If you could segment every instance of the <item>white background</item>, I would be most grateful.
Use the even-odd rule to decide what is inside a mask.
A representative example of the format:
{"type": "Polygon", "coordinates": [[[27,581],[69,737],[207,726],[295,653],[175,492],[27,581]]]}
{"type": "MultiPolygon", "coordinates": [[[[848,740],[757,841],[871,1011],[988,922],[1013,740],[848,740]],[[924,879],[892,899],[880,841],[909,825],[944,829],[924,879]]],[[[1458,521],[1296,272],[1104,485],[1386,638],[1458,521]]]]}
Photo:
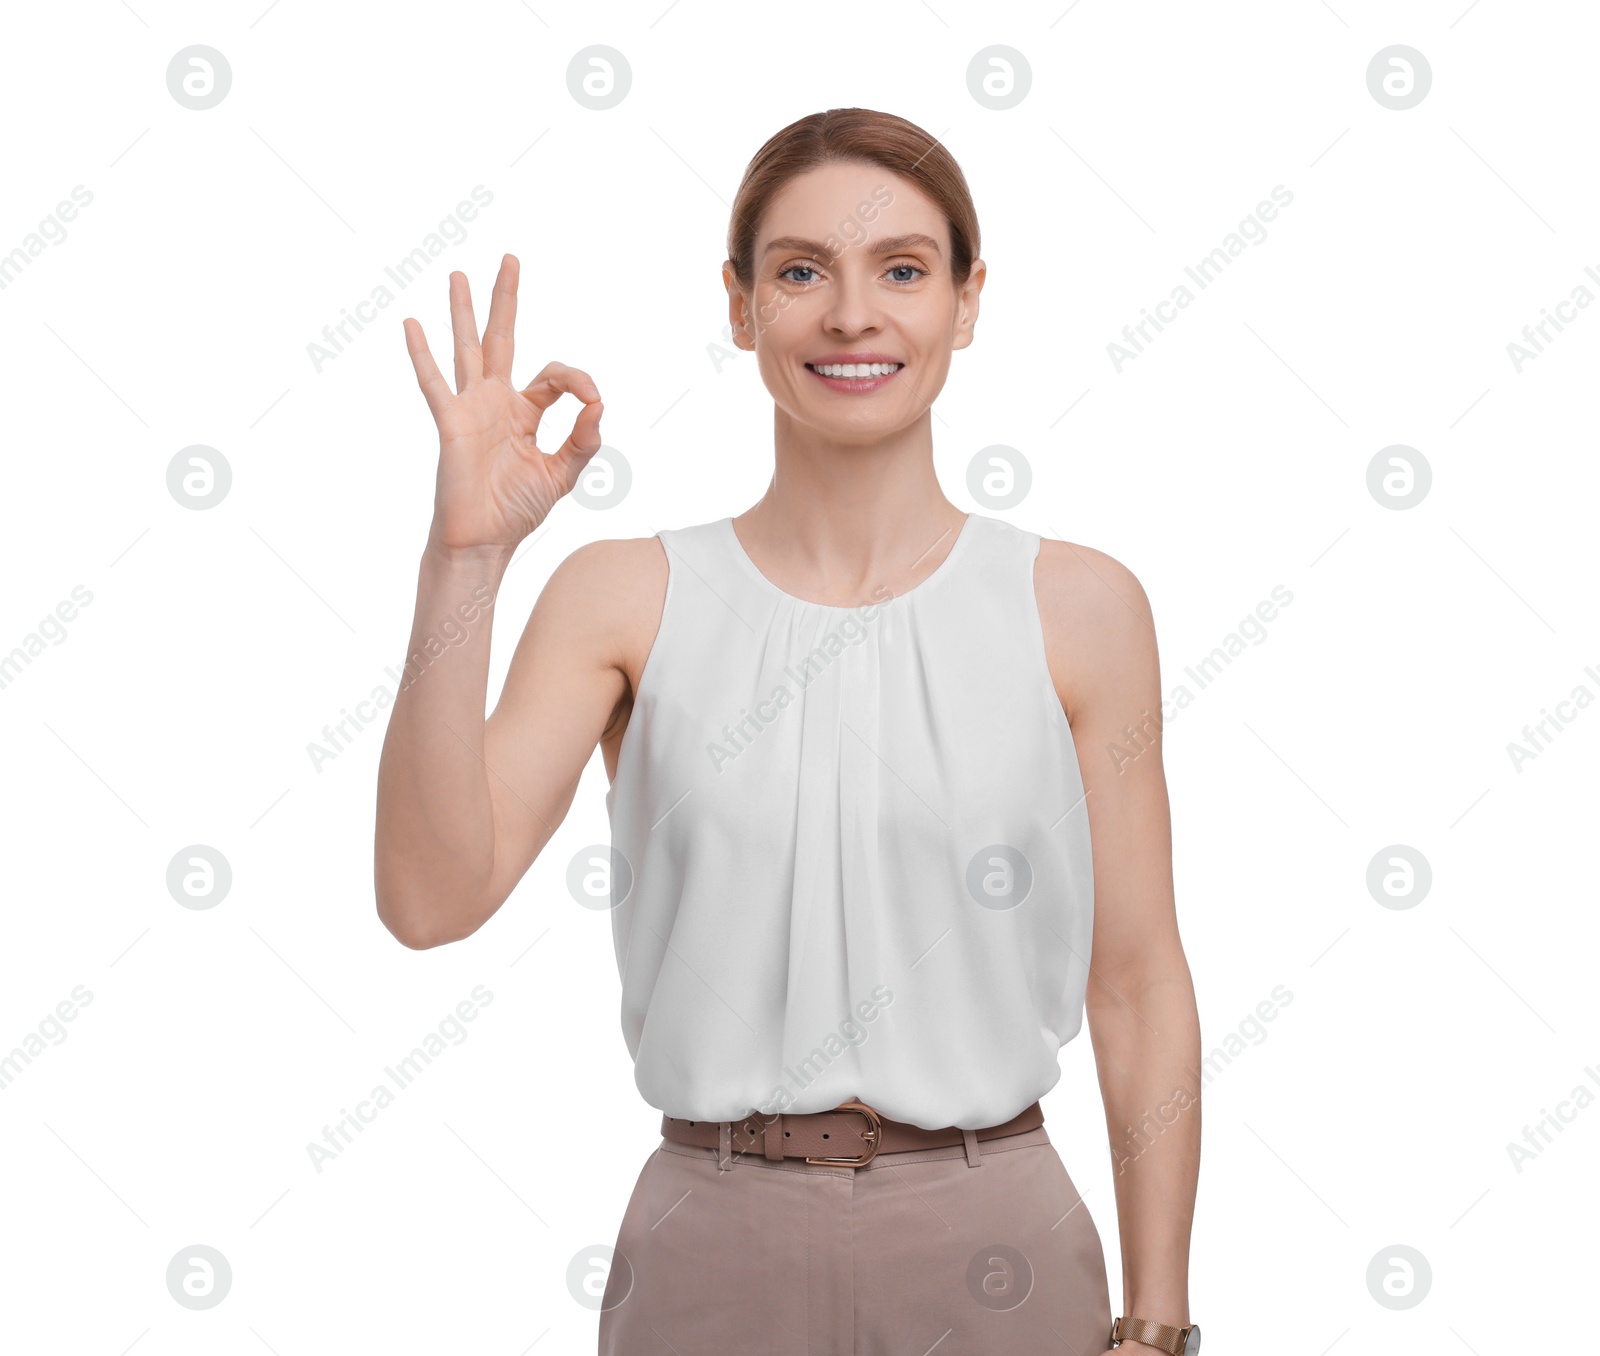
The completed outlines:
{"type": "MultiPolygon", "coordinates": [[[[1506,746],[1579,685],[1600,694],[1593,586],[1595,306],[1517,371],[1506,346],[1600,268],[1600,205],[1593,178],[1597,22],[1588,5],[1340,0],[1224,6],[917,3],[837,9],[720,4],[365,6],[97,2],[8,8],[0,68],[7,133],[0,252],[19,247],[79,184],[94,200],[0,291],[7,448],[1,654],[20,646],[78,585],[93,599],[0,690],[6,834],[0,1052],[22,1045],[80,985],[93,996],[0,1094],[6,1346],[48,1352],[592,1351],[595,1316],[567,1293],[568,1261],[614,1233],[659,1121],[631,1085],[607,915],[573,902],[566,865],[608,835],[598,754],[564,825],[500,912],[470,940],[421,954],[401,948],[375,918],[370,854],[381,719],[318,771],[306,748],[404,659],[437,447],[399,327],[416,314],[448,372],[447,271],[466,270],[482,317],[501,253],[522,259],[517,384],[553,358],[590,370],[606,395],[605,436],[633,470],[631,494],[603,513],[565,501],[512,567],[498,600],[490,701],[541,583],[576,545],[742,512],[771,474],[771,405],[748,354],[718,367],[727,210],[745,163],[769,134],[808,111],[857,104],[901,113],[942,138],[970,178],[989,272],[975,344],[957,356],[933,426],[941,481],[963,509],[973,454],[1002,443],[1027,458],[1034,489],[1008,520],[1107,551],[1134,569],[1153,601],[1167,692],[1280,583],[1294,602],[1167,730],[1178,905],[1210,1053],[1282,984],[1293,998],[1207,1086],[1191,1304],[1215,1351],[1495,1352],[1528,1347],[1533,1316],[1574,1311],[1592,1281],[1600,1110],[1566,1100],[1600,1085],[1595,989],[1594,704],[1518,771],[1506,746]],[[306,1148],[480,983],[494,998],[455,1045],[320,1174],[306,1148]],[[1106,348],[1280,184],[1294,194],[1266,235],[1119,373],[1106,348]],[[479,184],[494,200],[419,281],[318,372],[306,350],[479,184]],[[224,1303],[192,1312],[167,1293],[167,1262],[195,1243],[219,1249],[234,1276],[224,1303]],[[568,60],[598,42],[626,55],[633,85],[618,107],[594,112],[568,93],[568,60]],[[1398,42],[1427,56],[1433,86],[1409,111],[1386,109],[1367,90],[1368,60],[1398,42]],[[1368,862],[1393,843],[1425,855],[1434,884],[1415,908],[1382,908],[1365,887],[1368,862]],[[208,111],[182,107],[165,84],[171,56],[194,43],[226,54],[232,88],[208,111]],[[165,885],[169,861],[195,843],[227,858],[233,887],[214,909],[180,908],[165,885]],[[234,477],[221,505],[195,512],[168,493],[167,465],[192,443],[218,449],[234,477]],[[1367,464],[1391,443],[1417,448],[1433,469],[1428,497],[1400,512],[1368,493],[1367,464]],[[1025,55],[1032,88],[1004,112],[968,92],[968,61],[993,43],[1025,55]],[[1400,1243],[1428,1259],[1432,1288],[1403,1312],[1372,1298],[1367,1267],[1400,1243]],[[1572,1123],[1519,1172],[1506,1147],[1561,1103],[1572,1123]]],[[[1105,1238],[1114,1307],[1122,1295],[1107,1136],[1087,1037],[1068,1045],[1046,1121],[1105,1238]]],[[[576,404],[551,413],[555,448],[576,404]]]]}

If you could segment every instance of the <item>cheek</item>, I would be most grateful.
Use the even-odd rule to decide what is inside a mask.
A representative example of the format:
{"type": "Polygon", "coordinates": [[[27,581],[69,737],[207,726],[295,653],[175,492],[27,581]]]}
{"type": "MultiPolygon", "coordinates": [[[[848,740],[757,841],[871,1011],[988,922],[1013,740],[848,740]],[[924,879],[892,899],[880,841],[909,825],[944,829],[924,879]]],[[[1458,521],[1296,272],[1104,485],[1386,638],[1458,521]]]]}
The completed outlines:
{"type": "Polygon", "coordinates": [[[791,356],[768,335],[761,339],[756,349],[757,367],[761,382],[770,395],[786,402],[792,398],[799,398],[799,394],[809,381],[806,373],[798,370],[791,356]]]}
{"type": "Polygon", "coordinates": [[[781,342],[785,318],[795,311],[797,303],[796,296],[775,286],[758,286],[753,295],[753,312],[757,326],[764,334],[769,341],[781,342]]]}
{"type": "Polygon", "coordinates": [[[930,293],[925,297],[924,319],[931,329],[936,329],[943,333],[948,333],[959,321],[961,310],[960,303],[950,296],[930,293]]]}

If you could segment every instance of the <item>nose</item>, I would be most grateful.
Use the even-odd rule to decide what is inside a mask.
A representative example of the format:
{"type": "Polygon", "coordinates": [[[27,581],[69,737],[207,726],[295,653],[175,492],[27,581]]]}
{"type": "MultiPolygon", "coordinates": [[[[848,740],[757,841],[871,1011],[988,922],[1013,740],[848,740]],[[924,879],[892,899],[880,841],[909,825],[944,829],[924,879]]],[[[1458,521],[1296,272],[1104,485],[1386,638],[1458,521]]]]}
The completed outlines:
{"type": "Polygon", "coordinates": [[[881,329],[881,316],[870,270],[871,261],[863,259],[854,260],[836,260],[835,278],[828,295],[828,301],[822,321],[830,333],[840,335],[860,335],[874,333],[881,329]]]}

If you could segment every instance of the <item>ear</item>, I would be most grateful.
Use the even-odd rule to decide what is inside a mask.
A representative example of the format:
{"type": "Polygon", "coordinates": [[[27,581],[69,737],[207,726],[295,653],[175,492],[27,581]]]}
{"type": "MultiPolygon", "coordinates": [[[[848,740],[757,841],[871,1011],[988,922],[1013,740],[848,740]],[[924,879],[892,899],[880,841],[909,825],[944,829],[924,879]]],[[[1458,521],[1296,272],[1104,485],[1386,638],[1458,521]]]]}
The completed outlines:
{"type": "Polygon", "coordinates": [[[735,347],[747,351],[754,351],[754,340],[749,328],[745,294],[739,287],[731,260],[725,260],[722,269],[722,276],[729,300],[729,323],[735,347]]]}
{"type": "Polygon", "coordinates": [[[957,291],[957,320],[953,336],[952,349],[962,349],[971,344],[979,309],[979,298],[986,276],[986,267],[982,259],[975,259],[967,280],[957,291]]]}

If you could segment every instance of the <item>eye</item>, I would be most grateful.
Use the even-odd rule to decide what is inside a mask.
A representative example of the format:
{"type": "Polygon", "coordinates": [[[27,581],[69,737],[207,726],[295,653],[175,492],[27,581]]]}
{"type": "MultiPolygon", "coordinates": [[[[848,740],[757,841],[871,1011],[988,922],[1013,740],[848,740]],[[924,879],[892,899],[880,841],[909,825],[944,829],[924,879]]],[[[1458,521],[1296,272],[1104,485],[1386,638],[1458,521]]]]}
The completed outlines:
{"type": "MultiPolygon", "coordinates": [[[[904,263],[890,266],[886,271],[891,277],[891,281],[904,286],[930,275],[930,270],[914,265],[904,263]]],[[[781,269],[776,276],[803,285],[816,281],[814,277],[792,277],[791,275],[803,273],[817,275],[819,271],[816,265],[807,263],[796,263],[781,269]]]]}

